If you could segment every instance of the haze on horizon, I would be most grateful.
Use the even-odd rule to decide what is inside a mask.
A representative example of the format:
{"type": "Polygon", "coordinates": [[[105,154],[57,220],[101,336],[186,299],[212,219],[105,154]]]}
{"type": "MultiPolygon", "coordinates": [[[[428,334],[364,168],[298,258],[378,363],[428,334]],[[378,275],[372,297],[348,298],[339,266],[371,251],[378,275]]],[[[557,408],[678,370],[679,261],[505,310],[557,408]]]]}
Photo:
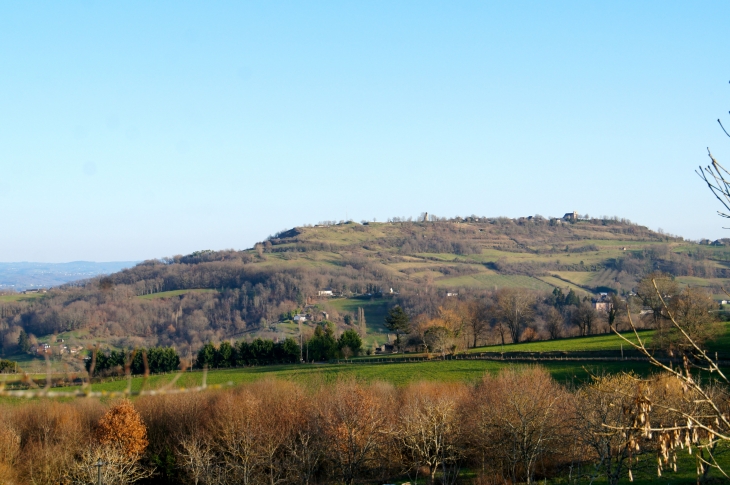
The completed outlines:
{"type": "Polygon", "coordinates": [[[717,203],[692,170],[708,163],[707,146],[722,164],[730,165],[730,142],[717,125],[717,118],[730,119],[730,71],[726,65],[728,3],[694,4],[675,2],[612,2],[608,4],[477,3],[372,2],[357,5],[333,2],[197,4],[93,1],[70,4],[2,4],[0,14],[0,166],[3,175],[0,202],[4,216],[0,246],[0,261],[128,261],[188,253],[200,249],[245,248],[282,229],[323,220],[379,220],[428,212],[443,216],[559,216],[573,210],[593,216],[613,215],[690,239],[728,237],[717,203]]]}

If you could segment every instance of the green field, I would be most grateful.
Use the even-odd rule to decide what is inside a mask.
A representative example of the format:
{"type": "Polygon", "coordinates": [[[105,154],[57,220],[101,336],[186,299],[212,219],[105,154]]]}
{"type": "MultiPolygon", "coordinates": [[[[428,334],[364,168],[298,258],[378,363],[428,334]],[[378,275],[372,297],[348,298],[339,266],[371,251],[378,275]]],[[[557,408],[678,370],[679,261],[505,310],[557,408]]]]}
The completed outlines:
{"type": "MultiPolygon", "coordinates": [[[[631,346],[615,334],[611,333],[609,334],[597,335],[551,340],[520,343],[517,344],[497,345],[469,349],[469,353],[488,352],[563,352],[618,350],[622,348],[627,351],[631,346]]],[[[651,345],[651,338],[655,330],[641,330],[638,335],[648,344],[651,345]]],[[[622,334],[631,341],[636,342],[636,337],[631,332],[622,334]]]]}
{"type": "Polygon", "coordinates": [[[10,294],[0,295],[0,303],[7,303],[32,300],[45,296],[47,294],[39,293],[24,294],[22,293],[14,293],[10,294]]]}
{"type": "Polygon", "coordinates": [[[357,309],[361,307],[364,311],[367,330],[367,336],[364,340],[363,345],[365,349],[369,348],[374,344],[381,344],[386,342],[388,330],[384,325],[384,319],[387,313],[389,300],[379,299],[351,298],[349,299],[340,298],[328,300],[325,305],[331,307],[342,315],[349,313],[354,319],[357,315],[357,309]]]}
{"type": "MultiPolygon", "coordinates": [[[[434,361],[408,363],[352,364],[296,364],[240,368],[210,371],[207,375],[207,385],[235,385],[265,378],[273,378],[291,380],[307,384],[330,383],[343,378],[353,378],[367,382],[384,381],[398,386],[420,381],[452,381],[475,382],[482,378],[487,372],[494,373],[505,367],[528,365],[492,361],[470,360],[434,361]]],[[[590,375],[605,372],[618,372],[631,370],[641,375],[646,375],[654,371],[647,363],[612,363],[590,364],[550,362],[543,365],[558,382],[576,384],[586,381],[590,375]]],[[[192,387],[202,384],[203,371],[186,372],[176,383],[181,387],[192,387]]],[[[112,392],[125,390],[127,382],[123,379],[93,385],[93,390],[112,392]]],[[[147,388],[158,388],[171,380],[173,375],[158,375],[148,378],[147,388]]],[[[138,390],[142,387],[143,381],[142,377],[134,377],[133,382],[133,390],[138,390]]]]}
{"type": "Polygon", "coordinates": [[[479,287],[489,289],[508,287],[511,288],[515,287],[528,288],[541,291],[552,291],[553,286],[537,278],[523,275],[502,275],[491,272],[486,274],[479,273],[472,275],[468,275],[451,278],[446,278],[440,279],[435,283],[440,287],[452,288],[467,287],[479,287]]]}

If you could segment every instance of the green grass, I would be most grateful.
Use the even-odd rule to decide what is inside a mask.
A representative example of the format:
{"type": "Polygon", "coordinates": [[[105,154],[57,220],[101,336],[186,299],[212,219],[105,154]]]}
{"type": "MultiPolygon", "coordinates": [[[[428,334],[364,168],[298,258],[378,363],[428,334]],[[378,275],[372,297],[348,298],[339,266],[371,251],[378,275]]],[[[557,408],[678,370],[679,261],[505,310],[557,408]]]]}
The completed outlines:
{"type": "MultiPolygon", "coordinates": [[[[285,379],[307,384],[330,383],[343,378],[353,378],[367,382],[384,381],[400,386],[419,381],[447,381],[476,382],[487,373],[495,373],[508,366],[523,366],[529,364],[518,364],[492,361],[466,360],[457,361],[431,361],[411,363],[357,364],[303,364],[267,366],[208,371],[207,380],[208,385],[235,385],[267,378],[285,379]]],[[[599,365],[590,364],[551,362],[543,365],[558,382],[576,384],[586,381],[591,373],[628,371],[632,370],[640,375],[646,375],[654,370],[647,363],[603,363],[599,365]]],[[[176,384],[180,387],[193,387],[201,384],[203,373],[199,371],[185,373],[176,384]]],[[[93,385],[93,390],[106,392],[123,391],[126,387],[125,379],[93,385]]],[[[171,375],[149,377],[147,384],[148,388],[158,388],[171,380],[171,375]]],[[[133,381],[133,390],[140,390],[144,380],[137,376],[133,381]]]]}
{"type": "MultiPolygon", "coordinates": [[[[718,286],[730,290],[730,279],[714,278],[705,278],[686,276],[681,276],[674,278],[678,283],[685,286],[692,286],[694,287],[699,286],[703,287],[710,286],[718,286]]],[[[723,299],[729,299],[726,295],[723,299]]]]}
{"type": "Polygon", "coordinates": [[[551,271],[551,274],[556,275],[569,281],[576,285],[587,286],[591,285],[591,280],[599,273],[593,272],[583,271],[559,272],[555,271],[551,271]]]}
{"type": "MultiPolygon", "coordinates": [[[[469,353],[488,352],[545,352],[568,351],[593,351],[620,350],[622,346],[625,350],[629,350],[630,346],[615,334],[611,334],[595,335],[583,337],[578,337],[513,344],[502,345],[495,345],[470,349],[469,353]]],[[[638,335],[650,345],[652,335],[654,334],[654,330],[641,330],[638,335]]],[[[636,339],[633,333],[623,333],[630,340],[636,343],[636,339]]]]}
{"type": "Polygon", "coordinates": [[[137,298],[145,300],[149,300],[182,296],[182,295],[190,293],[203,293],[214,292],[218,290],[212,289],[187,289],[185,290],[177,290],[161,292],[138,296],[137,298]]]}
{"type": "Polygon", "coordinates": [[[559,278],[552,276],[542,276],[538,278],[544,282],[554,287],[560,288],[562,291],[566,288],[571,289],[577,293],[581,297],[590,295],[591,294],[579,286],[565,281],[559,278]]]}
{"type": "Polygon", "coordinates": [[[39,293],[24,294],[20,293],[14,293],[12,294],[0,295],[0,303],[8,303],[22,301],[33,300],[44,296],[47,294],[39,293]]]}
{"type": "Polygon", "coordinates": [[[547,291],[552,291],[553,286],[537,278],[521,275],[512,275],[488,274],[476,273],[478,274],[460,276],[451,278],[444,278],[436,281],[436,285],[443,288],[477,287],[488,289],[507,287],[514,287],[529,288],[534,290],[547,291]]]}
{"type": "Polygon", "coordinates": [[[333,308],[342,315],[349,313],[355,318],[357,315],[357,308],[362,307],[364,311],[367,330],[367,336],[364,340],[364,348],[368,348],[375,344],[379,344],[384,343],[387,339],[388,330],[384,325],[384,319],[386,315],[390,301],[386,299],[342,298],[327,300],[326,305],[333,308]]]}
{"type": "MultiPolygon", "coordinates": [[[[672,471],[667,465],[662,472],[662,477],[657,477],[657,468],[656,453],[648,452],[638,456],[633,466],[633,481],[629,481],[628,470],[625,470],[620,483],[639,485],[688,485],[697,483],[696,464],[695,457],[689,454],[687,449],[678,450],[677,457],[677,472],[672,471]]],[[[715,453],[716,458],[726,472],[730,469],[730,451],[726,445],[723,450],[722,444],[715,453]]],[[[552,485],[585,484],[591,483],[585,476],[576,482],[569,482],[566,475],[545,482],[552,485]]],[[[722,478],[722,474],[716,470],[711,470],[708,476],[708,483],[713,484],[726,483],[722,478]]],[[[593,472],[592,464],[584,464],[580,471],[587,474],[593,472]]],[[[598,477],[593,483],[599,485],[608,483],[605,477],[598,477]]]]}

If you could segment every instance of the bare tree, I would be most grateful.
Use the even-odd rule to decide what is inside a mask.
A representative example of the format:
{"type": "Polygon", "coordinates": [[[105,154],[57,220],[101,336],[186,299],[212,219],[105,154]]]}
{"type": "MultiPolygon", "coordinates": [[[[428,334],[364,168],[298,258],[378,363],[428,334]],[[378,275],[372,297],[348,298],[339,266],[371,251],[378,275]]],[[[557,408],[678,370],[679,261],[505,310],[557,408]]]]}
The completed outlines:
{"type": "Polygon", "coordinates": [[[448,387],[442,384],[422,383],[407,388],[400,411],[397,433],[400,442],[405,449],[410,460],[411,469],[416,471],[423,466],[428,467],[430,483],[434,482],[437,471],[442,467],[444,476],[453,475],[446,470],[457,465],[461,454],[461,449],[458,442],[460,435],[460,422],[458,414],[459,399],[464,396],[464,388],[458,385],[448,387]]]}
{"type": "Polygon", "coordinates": [[[635,416],[626,410],[633,408],[641,389],[634,376],[623,374],[594,377],[591,382],[577,391],[576,398],[576,415],[575,425],[578,439],[581,447],[592,452],[589,456],[592,462],[592,473],[588,473],[591,481],[603,475],[610,485],[616,485],[629,469],[631,460],[641,453],[641,449],[637,447],[637,439],[636,432],[631,430],[635,416]]]}
{"type": "Polygon", "coordinates": [[[99,470],[96,465],[99,461],[104,464],[101,468],[102,483],[110,485],[124,485],[133,483],[152,476],[154,470],[140,465],[139,456],[129,455],[122,445],[109,444],[103,445],[93,444],[85,449],[80,457],[67,471],[65,478],[72,483],[81,483],[86,484],[95,483],[99,470]]]}
{"type": "Polygon", "coordinates": [[[670,401],[645,397],[637,401],[634,424],[623,429],[630,431],[639,431],[644,438],[655,438],[661,452],[657,471],[660,475],[664,466],[675,466],[677,450],[685,448],[695,455],[698,464],[697,469],[700,477],[706,476],[710,468],[716,469],[724,476],[730,479],[717,460],[715,452],[719,443],[730,443],[730,423],[727,388],[730,382],[715,359],[696,342],[667,302],[657,281],[653,279],[656,297],[661,301],[666,317],[671,324],[670,329],[683,340],[680,365],[661,360],[650,350],[638,332],[630,312],[627,316],[636,341],[632,341],[614,330],[622,340],[646,356],[650,363],[660,368],[679,382],[682,391],[681,398],[670,401]],[[723,384],[723,388],[704,383],[697,371],[714,375],[716,380],[723,384]],[[663,419],[655,419],[663,414],[663,419]]]}
{"type": "Polygon", "coordinates": [[[658,272],[653,272],[645,277],[639,282],[636,292],[644,306],[651,310],[651,315],[652,323],[655,328],[659,328],[661,324],[667,317],[664,304],[664,300],[669,300],[679,292],[678,285],[672,276],[666,273],[658,272]]]}
{"type": "Polygon", "coordinates": [[[216,443],[218,451],[230,474],[229,478],[245,485],[261,481],[263,458],[259,438],[263,430],[259,418],[261,401],[247,390],[236,395],[228,394],[221,397],[216,410],[216,414],[213,420],[211,432],[217,437],[216,443]]]}
{"type": "MultiPolygon", "coordinates": [[[[675,318],[693,342],[698,345],[702,345],[707,341],[717,337],[721,329],[719,325],[717,314],[710,312],[718,307],[711,295],[705,289],[688,287],[684,289],[669,302],[670,308],[675,318]]],[[[666,348],[684,351],[692,351],[691,346],[675,328],[671,328],[661,335],[666,339],[662,343],[666,348]]]]}
{"type": "Polygon", "coordinates": [[[529,484],[534,483],[535,468],[538,462],[550,456],[557,456],[565,446],[569,431],[569,421],[573,415],[571,395],[553,380],[542,367],[531,367],[526,369],[506,368],[496,377],[486,376],[476,391],[476,405],[473,417],[472,441],[486,455],[502,461],[506,466],[508,476],[514,484],[523,480],[529,484]]]}
{"type": "Polygon", "coordinates": [[[550,306],[545,315],[545,327],[551,339],[561,338],[564,324],[564,316],[554,307],[550,306]]]}
{"type": "Polygon", "coordinates": [[[364,338],[367,334],[367,328],[365,314],[364,310],[362,307],[358,307],[358,314],[357,319],[359,330],[360,335],[364,338]]]}
{"type": "Polygon", "coordinates": [[[217,459],[212,447],[207,438],[196,434],[191,436],[182,438],[179,443],[179,448],[176,453],[178,465],[186,472],[189,479],[189,483],[193,485],[212,485],[220,482],[221,467],[216,463],[217,459]]]}
{"type": "Polygon", "coordinates": [[[483,339],[488,329],[491,318],[491,308],[484,302],[474,301],[471,301],[464,303],[466,314],[465,322],[472,339],[472,347],[477,347],[479,339],[483,339]]]}
{"type": "Polygon", "coordinates": [[[295,420],[297,424],[284,445],[286,451],[283,464],[287,471],[287,475],[291,482],[309,485],[312,481],[324,457],[324,451],[326,447],[326,442],[322,432],[322,417],[314,401],[303,396],[292,410],[295,414],[295,420]]]}
{"type": "Polygon", "coordinates": [[[590,303],[584,301],[573,311],[571,320],[573,324],[577,326],[582,336],[593,334],[593,329],[599,319],[597,313],[590,303]]]}
{"type": "MultiPolygon", "coordinates": [[[[534,295],[528,290],[520,288],[506,288],[500,290],[497,294],[497,302],[498,320],[504,323],[509,331],[513,343],[518,343],[523,330],[533,318],[533,308],[535,301],[534,295]]],[[[502,337],[504,344],[504,337],[502,337]]]]}
{"type": "Polygon", "coordinates": [[[351,485],[357,477],[361,476],[376,465],[379,457],[378,452],[390,435],[388,415],[381,397],[354,382],[338,382],[327,395],[328,399],[322,404],[323,417],[322,421],[324,434],[330,443],[327,449],[329,457],[339,479],[347,485],[351,485]]]}

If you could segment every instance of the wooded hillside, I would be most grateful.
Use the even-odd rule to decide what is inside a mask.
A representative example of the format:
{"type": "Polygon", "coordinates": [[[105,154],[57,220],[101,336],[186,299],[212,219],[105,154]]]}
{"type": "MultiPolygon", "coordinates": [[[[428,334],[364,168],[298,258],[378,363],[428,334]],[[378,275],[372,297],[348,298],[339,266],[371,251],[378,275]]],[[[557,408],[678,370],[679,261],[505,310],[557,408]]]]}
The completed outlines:
{"type": "Polygon", "coordinates": [[[329,319],[341,324],[347,320],[327,298],[317,296],[325,287],[341,298],[384,294],[429,313],[447,293],[476,293],[507,287],[523,287],[547,293],[558,287],[586,295],[600,291],[630,293],[641,276],[655,270],[670,272],[681,285],[704,286],[716,294],[730,276],[730,248],[719,242],[698,244],[656,232],[624,220],[604,218],[569,222],[538,217],[517,219],[472,217],[420,222],[398,220],[386,223],[343,223],[294,228],[271,237],[248,250],[207,251],[144,262],[118,273],[56,288],[34,298],[20,299],[13,295],[0,296],[0,336],[5,354],[14,352],[21,329],[39,338],[60,333],[80,341],[101,343],[119,347],[167,345],[195,349],[207,342],[233,338],[275,337],[282,331],[273,325],[301,311],[327,310],[329,319]]]}

